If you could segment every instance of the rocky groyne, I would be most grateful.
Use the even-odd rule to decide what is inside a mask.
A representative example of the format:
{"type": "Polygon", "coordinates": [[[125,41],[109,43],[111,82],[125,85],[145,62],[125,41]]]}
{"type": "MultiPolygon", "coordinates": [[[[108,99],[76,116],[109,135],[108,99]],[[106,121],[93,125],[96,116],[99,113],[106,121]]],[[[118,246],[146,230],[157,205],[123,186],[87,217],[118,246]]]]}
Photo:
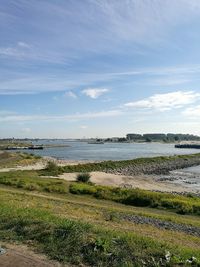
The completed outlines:
{"type": "Polygon", "coordinates": [[[200,156],[198,153],[197,156],[189,157],[186,156],[182,158],[180,157],[169,159],[158,160],[157,162],[138,163],[138,164],[134,163],[134,162],[129,165],[120,167],[113,169],[106,169],[105,171],[109,173],[131,176],[142,174],[151,175],[153,174],[158,175],[166,175],[170,173],[168,172],[175,170],[200,165],[200,156]]]}

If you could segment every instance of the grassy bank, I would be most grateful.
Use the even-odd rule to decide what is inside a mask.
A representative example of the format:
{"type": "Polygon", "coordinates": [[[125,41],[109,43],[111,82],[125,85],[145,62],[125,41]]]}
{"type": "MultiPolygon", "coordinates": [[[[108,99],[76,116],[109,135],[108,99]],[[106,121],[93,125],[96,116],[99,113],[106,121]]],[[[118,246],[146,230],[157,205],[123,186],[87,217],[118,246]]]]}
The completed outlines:
{"type": "Polygon", "coordinates": [[[159,208],[164,208],[172,210],[180,214],[195,214],[200,215],[200,198],[191,195],[185,196],[175,195],[166,193],[162,193],[154,192],[138,189],[127,189],[117,188],[102,186],[97,186],[89,184],[72,183],[69,188],[69,191],[74,194],[82,194],[91,195],[96,198],[110,200],[122,203],[128,205],[143,207],[159,208]]]}
{"type": "Polygon", "coordinates": [[[149,238],[145,238],[132,234],[125,234],[115,231],[109,231],[101,228],[96,228],[90,224],[80,222],[76,221],[58,218],[47,212],[30,209],[23,210],[21,209],[15,209],[5,206],[0,208],[0,227],[1,237],[7,240],[9,239],[23,241],[31,240],[37,244],[43,252],[44,252],[52,258],[59,261],[68,262],[75,264],[85,263],[91,266],[133,266],[133,261],[135,266],[142,266],[141,258],[145,262],[149,262],[153,266],[153,258],[156,263],[161,259],[165,262],[165,249],[170,247],[164,247],[162,243],[155,242],[149,238]],[[151,254],[152,259],[149,257],[151,254]]]}
{"type": "Polygon", "coordinates": [[[37,171],[14,171],[12,172],[0,173],[0,184],[1,184],[17,188],[20,188],[31,191],[48,192],[52,192],[61,194],[65,194],[69,193],[83,195],[89,195],[98,199],[102,199],[109,200],[122,203],[127,205],[145,207],[149,207],[157,209],[168,209],[181,214],[193,214],[200,215],[200,198],[189,194],[187,196],[175,195],[167,193],[152,192],[150,191],[138,189],[127,189],[110,187],[102,186],[96,186],[91,184],[83,183],[70,183],[61,179],[43,178],[40,177],[37,171]]]}
{"type": "MultiPolygon", "coordinates": [[[[80,196],[71,196],[67,194],[65,198],[61,198],[51,193],[44,195],[33,195],[16,189],[12,191],[0,188],[0,239],[8,242],[15,241],[26,243],[30,243],[51,258],[59,261],[74,264],[78,266],[86,265],[87,266],[122,266],[126,267],[137,266],[174,266],[179,263],[182,266],[191,266],[186,261],[192,257],[196,257],[192,266],[199,266],[200,253],[199,248],[200,242],[200,238],[193,237],[184,233],[179,233],[175,231],[160,230],[155,227],[144,225],[135,225],[119,219],[108,218],[108,214],[114,215],[117,211],[125,212],[133,212],[137,213],[144,212],[144,208],[138,208],[134,210],[122,205],[99,200],[93,200],[80,196]],[[168,261],[166,256],[169,251],[171,256],[168,261]]],[[[185,217],[182,215],[180,220],[193,221],[197,221],[196,217],[185,217]]],[[[150,209],[146,209],[152,216],[156,215],[150,209]]],[[[167,212],[159,215],[167,216],[167,212]]],[[[176,215],[177,219],[181,215],[176,215]]]]}
{"type": "Polygon", "coordinates": [[[1,153],[0,154],[0,168],[2,168],[22,166],[34,164],[38,162],[38,160],[41,160],[41,157],[39,156],[27,153],[19,152],[9,152],[5,151],[1,153]]]}
{"type": "Polygon", "coordinates": [[[31,191],[51,192],[55,192],[63,194],[67,193],[69,191],[68,189],[69,183],[63,180],[59,179],[46,178],[42,178],[38,175],[37,171],[9,171],[11,172],[0,173],[0,184],[11,186],[16,188],[20,188],[31,191]]]}

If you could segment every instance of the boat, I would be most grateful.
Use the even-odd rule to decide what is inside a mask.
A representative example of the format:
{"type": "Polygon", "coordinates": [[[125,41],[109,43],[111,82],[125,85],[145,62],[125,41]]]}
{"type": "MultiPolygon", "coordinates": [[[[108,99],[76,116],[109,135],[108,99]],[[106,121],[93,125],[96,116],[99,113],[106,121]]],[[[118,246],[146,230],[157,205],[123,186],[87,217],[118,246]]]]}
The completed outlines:
{"type": "Polygon", "coordinates": [[[34,146],[17,146],[19,147],[15,146],[11,146],[13,147],[9,146],[5,149],[7,150],[36,150],[34,149],[41,150],[45,148],[42,146],[32,145],[34,146]]]}
{"type": "Polygon", "coordinates": [[[28,149],[36,149],[43,150],[45,148],[42,146],[37,146],[36,145],[28,147],[28,149]]]}
{"type": "Polygon", "coordinates": [[[183,148],[196,149],[200,149],[200,142],[198,141],[184,141],[186,142],[181,142],[177,144],[175,144],[175,148],[183,148]]]}

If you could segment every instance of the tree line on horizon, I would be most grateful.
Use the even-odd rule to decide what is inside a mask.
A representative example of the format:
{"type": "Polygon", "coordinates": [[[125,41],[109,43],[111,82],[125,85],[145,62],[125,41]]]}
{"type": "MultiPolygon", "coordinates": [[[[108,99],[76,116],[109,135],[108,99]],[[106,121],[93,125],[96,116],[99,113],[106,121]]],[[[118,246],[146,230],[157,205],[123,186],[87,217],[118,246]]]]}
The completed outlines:
{"type": "Polygon", "coordinates": [[[183,141],[200,141],[200,136],[189,134],[180,134],[166,133],[168,134],[160,133],[138,134],[132,133],[130,133],[126,135],[126,139],[129,141],[144,141],[148,142],[155,141],[174,142],[183,141]]]}

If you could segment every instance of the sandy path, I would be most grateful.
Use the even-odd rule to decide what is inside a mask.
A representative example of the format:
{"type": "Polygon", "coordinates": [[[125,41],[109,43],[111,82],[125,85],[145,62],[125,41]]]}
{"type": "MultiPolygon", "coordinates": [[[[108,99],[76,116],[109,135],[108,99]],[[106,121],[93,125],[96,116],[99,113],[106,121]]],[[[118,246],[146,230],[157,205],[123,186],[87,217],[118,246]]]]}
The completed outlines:
{"type": "Polygon", "coordinates": [[[1,242],[2,247],[6,248],[6,253],[1,255],[0,256],[0,267],[55,267],[68,266],[66,265],[61,265],[61,264],[54,261],[51,261],[44,255],[39,254],[32,251],[31,249],[24,245],[6,244],[2,244],[1,242]]]}

